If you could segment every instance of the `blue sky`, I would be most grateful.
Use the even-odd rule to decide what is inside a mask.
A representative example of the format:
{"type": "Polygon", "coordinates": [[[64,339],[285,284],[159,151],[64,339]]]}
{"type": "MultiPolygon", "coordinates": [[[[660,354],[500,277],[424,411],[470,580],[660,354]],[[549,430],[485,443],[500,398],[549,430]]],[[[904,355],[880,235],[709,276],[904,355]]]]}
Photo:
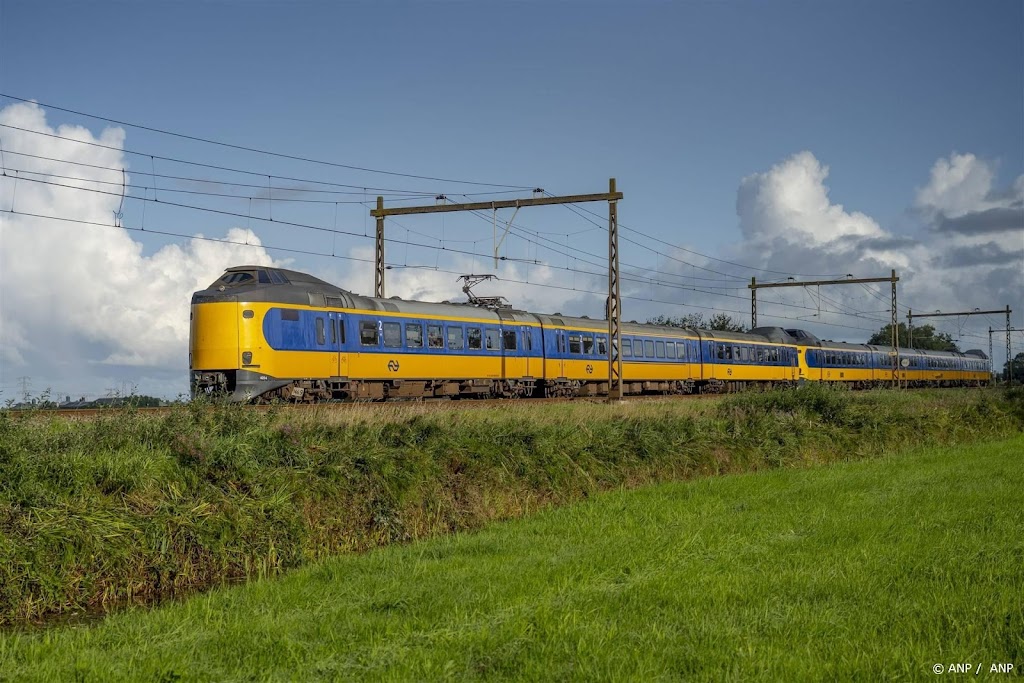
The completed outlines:
{"type": "MultiPolygon", "coordinates": [[[[1024,172],[1024,7],[1020,2],[453,3],[265,3],[261,2],[87,3],[0,1],[0,92],[125,121],[270,150],[410,174],[529,186],[560,194],[604,191],[612,175],[625,195],[619,214],[623,224],[705,254],[784,272],[801,272],[780,253],[766,253],[773,217],[790,209],[737,217],[737,193],[743,179],[759,174],[759,206],[786,201],[784,165],[802,151],[804,168],[827,167],[828,202],[850,216],[863,213],[872,223],[859,237],[905,237],[925,246],[921,257],[942,261],[940,219],[1018,205],[998,202],[1024,172]],[[928,205],[919,197],[938,161],[961,154],[988,181],[972,206],[941,198],[928,205]]],[[[487,189],[348,171],[242,153],[125,127],[124,148],[283,175],[451,194],[487,189]]],[[[1023,305],[1019,280],[976,273],[963,285],[950,274],[926,281],[934,270],[907,258],[917,284],[906,291],[908,305],[929,308],[1023,305]],[[961,292],[958,296],[929,295],[947,288],[961,292]]],[[[330,238],[234,218],[148,207],[147,223],[179,232],[221,235],[232,226],[250,227],[266,244],[295,244],[314,251],[367,248],[369,241],[330,238]]],[[[516,222],[532,230],[564,235],[589,227],[572,213],[548,209],[518,213],[516,222]]],[[[160,387],[160,371],[107,363],[99,351],[100,366],[81,376],[82,391],[125,376],[160,387]]],[[[490,237],[490,225],[426,216],[403,224],[429,235],[490,237]]],[[[905,263],[893,255],[846,261],[834,248],[820,266],[866,277],[905,263]]],[[[334,225],[333,206],[275,207],[295,221],[334,225]]],[[[291,256],[290,266],[345,280],[344,266],[331,259],[291,256]]],[[[5,389],[17,375],[46,376],[47,370],[22,354],[21,364],[8,359],[0,381],[5,389]]],[[[98,137],[107,123],[46,109],[46,125],[81,124],[98,137]]],[[[125,155],[132,181],[147,182],[142,172],[173,173],[170,165],[125,155]]],[[[1024,220],[1001,234],[997,245],[1009,253],[1024,250],[1024,220]]],[[[363,206],[340,204],[338,224],[360,230],[367,221],[363,206]]],[[[627,246],[623,257],[656,270],[679,266],[627,246]]],[[[183,240],[133,235],[145,256],[183,240]]],[[[595,314],[596,297],[558,301],[571,312],[595,314]]],[[[693,312],[636,304],[635,316],[693,312]]],[[[596,253],[605,249],[600,232],[575,237],[596,253]]],[[[141,207],[128,202],[125,221],[141,221],[141,207]]],[[[411,253],[412,260],[442,262],[436,252],[411,253]]],[[[530,254],[530,246],[510,240],[510,254],[530,254]]],[[[720,307],[747,311],[748,305],[732,299],[720,307]]],[[[4,301],[8,321],[18,302],[4,301]]],[[[739,277],[766,273],[731,269],[739,277]]],[[[412,291],[437,291],[420,282],[412,291]]]]}

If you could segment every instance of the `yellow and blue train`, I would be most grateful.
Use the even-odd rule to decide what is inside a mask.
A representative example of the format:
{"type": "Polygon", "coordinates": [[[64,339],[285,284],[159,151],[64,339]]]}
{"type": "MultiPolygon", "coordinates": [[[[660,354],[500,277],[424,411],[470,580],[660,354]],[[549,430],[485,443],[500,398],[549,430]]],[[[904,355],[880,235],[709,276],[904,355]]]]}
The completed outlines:
{"type": "MultiPolygon", "coordinates": [[[[393,398],[466,397],[596,396],[608,393],[607,321],[464,304],[420,302],[362,297],[301,272],[260,266],[231,267],[217,281],[192,296],[189,357],[192,395],[219,394],[241,401],[278,399],[308,402],[335,400],[381,400],[393,398]]],[[[764,327],[741,333],[626,323],[622,327],[623,388],[625,393],[705,393],[737,390],[746,385],[788,385],[806,381],[841,383],[861,388],[891,383],[893,360],[889,347],[821,341],[803,330],[764,327]]],[[[959,352],[899,350],[899,378],[908,384],[944,386],[982,385],[991,381],[986,355],[979,351],[959,352]]]]}

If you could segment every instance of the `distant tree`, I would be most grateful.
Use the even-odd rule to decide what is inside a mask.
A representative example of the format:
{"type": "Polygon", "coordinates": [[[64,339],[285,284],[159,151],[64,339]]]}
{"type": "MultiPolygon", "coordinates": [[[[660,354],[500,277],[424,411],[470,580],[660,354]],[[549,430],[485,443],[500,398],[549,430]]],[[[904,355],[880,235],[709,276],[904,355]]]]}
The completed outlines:
{"type": "Polygon", "coordinates": [[[649,324],[675,327],[707,329],[723,331],[742,332],[746,331],[746,327],[741,323],[735,322],[730,315],[723,313],[717,313],[707,321],[702,313],[694,313],[678,317],[658,316],[647,320],[649,324]]]}
{"type": "Polygon", "coordinates": [[[1020,383],[1024,382],[1024,352],[1016,354],[1011,362],[1005,362],[1001,375],[1003,381],[1008,381],[1012,370],[1012,378],[1014,383],[1020,383]]]}
{"type": "Polygon", "coordinates": [[[695,313],[677,317],[672,317],[661,315],[647,320],[648,324],[685,328],[700,328],[707,329],[707,324],[702,313],[695,313]]]}
{"type": "Polygon", "coordinates": [[[723,313],[718,313],[711,317],[709,325],[709,329],[715,330],[735,332],[746,332],[746,327],[741,323],[735,322],[730,315],[723,313]]]}
{"type": "MultiPolygon", "coordinates": [[[[960,351],[948,333],[937,333],[932,325],[915,326],[912,331],[914,336],[911,342],[907,326],[903,323],[899,323],[897,327],[899,347],[929,350],[950,351],[960,351]]],[[[867,343],[872,345],[887,346],[891,345],[892,325],[888,323],[868,339],[867,343]]]]}

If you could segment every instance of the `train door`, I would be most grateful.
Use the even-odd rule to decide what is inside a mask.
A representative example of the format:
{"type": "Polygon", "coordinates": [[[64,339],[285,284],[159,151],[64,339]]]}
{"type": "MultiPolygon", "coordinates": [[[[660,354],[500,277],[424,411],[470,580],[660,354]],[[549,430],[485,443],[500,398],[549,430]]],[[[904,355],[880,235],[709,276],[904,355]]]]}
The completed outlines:
{"type": "MultiPolygon", "coordinates": [[[[338,336],[337,325],[337,316],[333,313],[328,313],[327,318],[323,320],[327,329],[323,330],[324,334],[324,340],[329,360],[327,362],[327,374],[330,376],[338,376],[339,370],[338,336]]],[[[319,328],[317,333],[320,334],[319,328]]]]}
{"type": "Polygon", "coordinates": [[[565,331],[544,327],[542,331],[541,346],[543,358],[543,368],[544,378],[550,380],[557,378],[564,377],[564,361],[562,357],[566,344],[565,331]]]}
{"type": "Polygon", "coordinates": [[[348,377],[348,355],[344,352],[345,332],[344,319],[340,313],[331,313],[332,337],[332,341],[337,340],[334,344],[334,349],[337,359],[337,367],[336,374],[340,377],[348,377]]]}
{"type": "Polygon", "coordinates": [[[523,370],[524,377],[534,377],[540,372],[537,366],[539,361],[533,357],[533,345],[534,341],[532,328],[528,326],[521,326],[519,335],[520,349],[519,351],[524,363],[523,370]]]}
{"type": "Polygon", "coordinates": [[[557,377],[562,378],[566,377],[565,364],[565,356],[567,348],[567,334],[566,330],[556,330],[557,342],[557,377]]]}

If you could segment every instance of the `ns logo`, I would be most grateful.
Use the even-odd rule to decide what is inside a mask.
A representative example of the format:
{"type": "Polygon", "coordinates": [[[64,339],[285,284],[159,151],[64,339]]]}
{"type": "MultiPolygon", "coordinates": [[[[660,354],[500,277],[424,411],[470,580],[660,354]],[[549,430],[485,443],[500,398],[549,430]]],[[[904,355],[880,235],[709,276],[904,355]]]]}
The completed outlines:
{"type": "Polygon", "coordinates": [[[397,372],[400,367],[399,361],[393,359],[388,362],[387,366],[389,371],[393,372],[397,372]]]}

